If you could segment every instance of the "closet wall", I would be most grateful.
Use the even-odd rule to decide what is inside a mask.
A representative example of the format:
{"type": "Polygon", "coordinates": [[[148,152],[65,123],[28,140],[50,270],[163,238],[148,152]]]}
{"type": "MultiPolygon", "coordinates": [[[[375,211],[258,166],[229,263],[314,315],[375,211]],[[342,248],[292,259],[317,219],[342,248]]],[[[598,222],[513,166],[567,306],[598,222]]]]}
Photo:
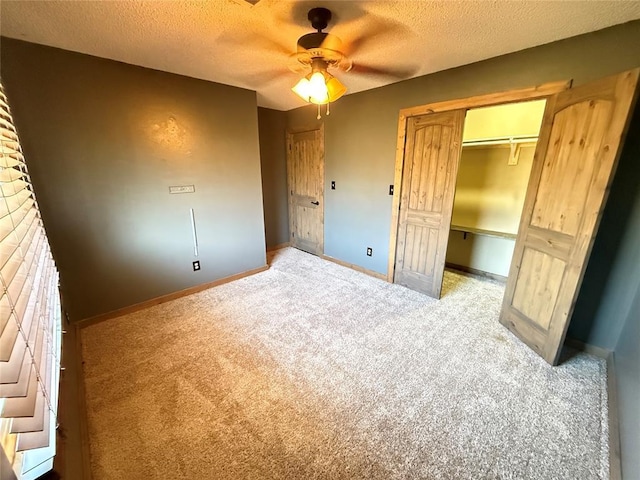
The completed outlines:
{"type": "Polygon", "coordinates": [[[451,229],[446,259],[448,265],[474,271],[484,272],[500,277],[507,277],[535,150],[535,139],[539,132],[545,105],[545,100],[537,101],[504,105],[468,110],[465,122],[462,152],[457,180],[451,229]]]}

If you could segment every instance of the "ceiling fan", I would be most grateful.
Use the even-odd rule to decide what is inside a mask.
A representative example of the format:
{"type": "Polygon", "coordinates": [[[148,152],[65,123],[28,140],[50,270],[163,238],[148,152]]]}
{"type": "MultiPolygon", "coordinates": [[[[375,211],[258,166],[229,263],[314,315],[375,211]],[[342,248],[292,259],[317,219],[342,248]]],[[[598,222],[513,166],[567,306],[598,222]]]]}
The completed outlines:
{"type": "MultiPolygon", "coordinates": [[[[309,9],[307,17],[315,31],[301,36],[297,42],[296,52],[289,56],[289,68],[296,73],[307,73],[292,89],[297,94],[306,101],[318,105],[318,118],[320,118],[320,105],[327,104],[327,116],[329,113],[329,104],[335,101],[345,94],[348,89],[334,76],[328,72],[328,69],[395,78],[408,78],[414,71],[375,68],[355,64],[348,58],[341,39],[335,35],[322,31],[326,29],[332,17],[331,11],[323,6],[309,9]]],[[[352,41],[352,47],[363,43],[366,38],[360,38],[352,41]]]]}
{"type": "MultiPolygon", "coordinates": [[[[327,106],[346,93],[346,87],[341,82],[352,76],[373,80],[366,83],[379,86],[396,81],[411,78],[419,70],[417,65],[398,65],[388,47],[397,44],[397,40],[413,36],[414,32],[404,24],[364,8],[361,2],[324,1],[324,0],[285,2],[274,1],[259,8],[252,7],[249,15],[255,15],[247,25],[248,29],[232,28],[225,30],[217,41],[231,46],[233,50],[246,52],[246,67],[244,71],[238,71],[233,74],[242,80],[241,86],[255,89],[276,79],[282,79],[288,70],[300,75],[296,91],[307,102],[327,106]],[[291,41],[293,31],[300,35],[300,25],[306,19],[314,30],[298,38],[294,48],[291,41]],[[377,55],[382,63],[370,64],[364,58],[373,58],[382,50],[386,51],[384,55],[377,55]],[[324,88],[320,93],[310,94],[309,88],[312,83],[324,88]],[[259,58],[258,62],[251,62],[248,58],[259,58]]],[[[353,85],[356,89],[363,83],[355,81],[353,85]]]]}
{"type": "Polygon", "coordinates": [[[342,41],[337,36],[324,32],[331,18],[330,10],[320,7],[309,9],[308,18],[316,32],[305,34],[297,40],[297,51],[291,55],[289,68],[296,73],[301,73],[312,70],[294,86],[292,90],[306,101],[319,105],[334,102],[346,92],[346,87],[326,70],[330,67],[346,71],[351,69],[353,64],[342,51],[342,41]]]}

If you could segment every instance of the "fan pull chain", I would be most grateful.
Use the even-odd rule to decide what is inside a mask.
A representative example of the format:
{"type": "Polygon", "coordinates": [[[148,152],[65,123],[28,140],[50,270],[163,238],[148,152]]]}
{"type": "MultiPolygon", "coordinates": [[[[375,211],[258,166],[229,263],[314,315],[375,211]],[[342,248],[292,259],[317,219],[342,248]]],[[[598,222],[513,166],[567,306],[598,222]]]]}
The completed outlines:
{"type": "Polygon", "coordinates": [[[329,116],[330,114],[330,102],[328,102],[327,105],[326,111],[326,115],[329,116]]]}
{"type": "Polygon", "coordinates": [[[317,119],[320,120],[321,118],[321,108],[320,104],[318,104],[318,108],[317,119]]]}

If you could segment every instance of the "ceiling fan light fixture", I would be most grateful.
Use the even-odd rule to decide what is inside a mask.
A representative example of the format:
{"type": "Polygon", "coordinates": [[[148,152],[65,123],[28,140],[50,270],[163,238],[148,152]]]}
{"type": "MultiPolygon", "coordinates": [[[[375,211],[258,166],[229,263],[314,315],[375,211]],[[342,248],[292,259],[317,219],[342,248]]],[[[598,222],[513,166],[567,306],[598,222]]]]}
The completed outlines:
{"type": "Polygon", "coordinates": [[[296,52],[290,56],[290,69],[297,73],[306,73],[311,66],[311,72],[304,76],[291,90],[307,102],[318,105],[318,120],[320,116],[320,105],[327,105],[326,114],[329,115],[329,104],[336,101],[346,93],[347,89],[337,78],[327,72],[329,67],[347,72],[352,68],[352,63],[342,52],[342,41],[337,37],[322,31],[326,28],[331,17],[331,12],[325,8],[319,7],[311,9],[308,13],[308,19],[317,31],[304,35],[298,39],[296,52]]]}
{"type": "Polygon", "coordinates": [[[309,97],[311,103],[318,104],[324,104],[329,102],[329,95],[324,75],[321,72],[317,71],[312,73],[309,79],[310,96],[309,97]]]}
{"type": "Polygon", "coordinates": [[[307,102],[319,105],[335,101],[341,97],[347,90],[345,86],[336,78],[324,70],[317,70],[302,78],[292,89],[294,92],[307,102]]]}
{"type": "Polygon", "coordinates": [[[329,101],[332,102],[336,101],[346,93],[347,89],[337,78],[327,73],[328,78],[326,80],[326,86],[328,91],[329,101]]]}
{"type": "Polygon", "coordinates": [[[312,102],[312,98],[316,98],[317,95],[321,94],[321,92],[314,92],[312,89],[312,85],[310,79],[311,75],[307,75],[300,80],[292,89],[294,92],[307,102],[312,102]]]}

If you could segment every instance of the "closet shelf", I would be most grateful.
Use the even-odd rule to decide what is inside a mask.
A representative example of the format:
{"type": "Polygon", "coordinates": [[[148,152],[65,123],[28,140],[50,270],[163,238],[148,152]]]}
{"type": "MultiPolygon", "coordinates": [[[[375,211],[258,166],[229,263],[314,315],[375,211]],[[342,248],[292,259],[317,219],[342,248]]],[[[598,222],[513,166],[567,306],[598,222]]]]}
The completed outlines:
{"type": "Polygon", "coordinates": [[[488,236],[500,238],[512,239],[516,239],[517,235],[512,233],[502,232],[463,226],[455,225],[451,225],[450,229],[455,231],[459,231],[465,233],[471,233],[471,234],[488,236]]]}

